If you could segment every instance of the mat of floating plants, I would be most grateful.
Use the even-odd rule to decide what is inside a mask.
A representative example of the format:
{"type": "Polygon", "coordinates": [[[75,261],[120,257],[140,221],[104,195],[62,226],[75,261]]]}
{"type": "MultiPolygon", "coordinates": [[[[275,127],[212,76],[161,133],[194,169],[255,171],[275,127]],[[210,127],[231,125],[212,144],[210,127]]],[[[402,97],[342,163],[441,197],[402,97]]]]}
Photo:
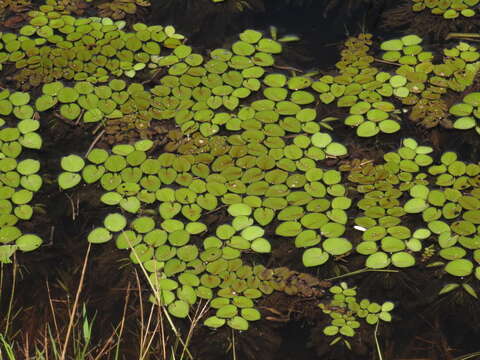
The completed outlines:
{"type": "Polygon", "coordinates": [[[230,0],[3,0],[0,7],[0,357],[7,359],[279,359],[478,359],[480,268],[480,69],[479,0],[348,1],[230,0]]]}

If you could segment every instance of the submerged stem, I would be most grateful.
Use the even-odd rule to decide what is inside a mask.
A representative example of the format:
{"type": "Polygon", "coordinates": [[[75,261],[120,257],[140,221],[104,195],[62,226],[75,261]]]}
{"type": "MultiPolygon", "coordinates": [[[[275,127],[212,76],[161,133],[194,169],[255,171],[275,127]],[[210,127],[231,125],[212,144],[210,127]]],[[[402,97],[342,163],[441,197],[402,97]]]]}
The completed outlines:
{"type": "Polygon", "coordinates": [[[395,273],[399,272],[398,270],[382,269],[374,269],[364,268],[355,271],[344,274],[334,277],[326,279],[323,280],[328,281],[329,281],[338,279],[350,276],[352,276],[367,272],[384,272],[395,273]]]}
{"type": "Polygon", "coordinates": [[[379,323],[379,321],[377,321],[374,332],[374,336],[376,347],[377,352],[379,359],[379,360],[383,360],[382,351],[381,353],[380,345],[378,341],[377,334],[379,323]]]}
{"type": "Polygon", "coordinates": [[[445,40],[449,40],[455,38],[475,39],[480,39],[480,34],[472,33],[450,33],[446,36],[445,40]]]}

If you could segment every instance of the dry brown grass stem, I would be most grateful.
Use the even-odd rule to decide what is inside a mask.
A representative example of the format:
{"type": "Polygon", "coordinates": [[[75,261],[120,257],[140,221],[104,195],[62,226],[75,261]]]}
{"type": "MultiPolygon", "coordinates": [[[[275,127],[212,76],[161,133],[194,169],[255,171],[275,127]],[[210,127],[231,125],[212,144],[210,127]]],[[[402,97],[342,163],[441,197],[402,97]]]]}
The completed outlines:
{"type": "MultiPolygon", "coordinates": [[[[140,326],[141,333],[140,334],[139,355],[139,359],[142,360],[147,356],[152,343],[158,328],[159,324],[157,323],[151,335],[149,335],[155,308],[153,304],[150,309],[150,312],[148,316],[148,320],[146,324],[144,322],[144,313],[143,302],[144,301],[140,300],[140,317],[141,321],[140,326]]],[[[142,299],[140,279],[137,270],[135,270],[138,291],[139,293],[139,298],[142,299]]]]}
{"type": "Polygon", "coordinates": [[[166,345],[165,332],[163,321],[163,315],[162,317],[160,312],[159,311],[160,317],[159,315],[160,321],[160,332],[161,330],[160,338],[162,346],[162,349],[163,359],[167,359],[166,345]]]}
{"type": "Polygon", "coordinates": [[[79,199],[77,196],[77,200],[75,204],[75,202],[69,194],[65,193],[65,194],[67,197],[69,199],[72,210],[72,220],[74,221],[79,213],[79,199]]]}
{"type": "MultiPolygon", "coordinates": [[[[137,253],[131,243],[129,244],[132,249],[134,255],[144,275],[155,298],[156,303],[160,308],[159,312],[163,312],[171,328],[174,333],[176,338],[182,345],[189,358],[193,360],[193,357],[188,348],[187,343],[183,340],[181,335],[174,323],[167,309],[163,306],[160,294],[160,290],[154,285],[140,259],[137,253]]],[[[138,273],[137,278],[138,280],[138,273]]]]}
{"type": "MultiPolygon", "coordinates": [[[[206,301],[202,306],[201,301],[200,301],[195,310],[194,316],[191,318],[191,322],[189,330],[187,335],[186,342],[187,347],[192,337],[194,329],[195,329],[199,322],[205,315],[208,312],[209,308],[209,301],[206,301]]],[[[183,359],[183,358],[185,354],[186,347],[184,347],[180,358],[183,359]]]]}
{"type": "Polygon", "coordinates": [[[78,287],[76,292],[75,299],[74,303],[69,316],[69,322],[61,355],[60,360],[65,360],[66,355],[70,338],[73,328],[75,321],[75,316],[78,306],[80,295],[82,291],[85,275],[87,267],[88,260],[91,247],[91,243],[89,243],[88,246],[83,265],[80,279],[78,287]]]}
{"type": "Polygon", "coordinates": [[[55,329],[55,332],[57,336],[57,342],[60,343],[59,335],[60,333],[56,316],[56,313],[53,305],[53,301],[51,297],[50,287],[48,281],[46,281],[47,291],[48,293],[49,303],[52,314],[53,321],[55,329]]]}
{"type": "Polygon", "coordinates": [[[115,343],[113,339],[116,334],[116,328],[113,332],[111,336],[107,340],[102,348],[94,359],[95,360],[101,360],[103,356],[110,352],[114,347],[117,347],[117,352],[115,358],[118,358],[118,351],[120,346],[125,324],[126,314],[128,307],[129,300],[130,296],[130,291],[131,285],[129,281],[127,288],[125,298],[125,302],[122,314],[122,318],[119,327],[120,327],[116,343],[115,343]],[[110,344],[111,346],[107,348],[110,344]]]}
{"type": "Polygon", "coordinates": [[[28,331],[25,335],[24,340],[23,349],[22,349],[24,356],[25,359],[29,359],[30,358],[29,353],[30,355],[29,342],[29,336],[28,331]]]}
{"type": "MultiPolygon", "coordinates": [[[[18,268],[17,267],[17,263],[15,254],[14,253],[13,267],[12,288],[10,293],[10,297],[8,307],[7,314],[5,322],[4,336],[8,336],[8,333],[11,320],[11,313],[13,308],[13,304],[16,286],[16,277],[18,268]]],[[[2,266],[2,273],[3,271],[3,264],[2,266]]],[[[0,288],[1,292],[2,288],[0,288]]]]}
{"type": "Polygon", "coordinates": [[[105,133],[106,131],[104,128],[95,138],[90,145],[85,155],[86,158],[90,152],[100,140],[105,133]]]}
{"type": "Polygon", "coordinates": [[[388,65],[400,66],[398,67],[402,66],[401,64],[394,62],[381,59],[377,58],[374,58],[374,61],[379,63],[390,64],[388,65]]]}

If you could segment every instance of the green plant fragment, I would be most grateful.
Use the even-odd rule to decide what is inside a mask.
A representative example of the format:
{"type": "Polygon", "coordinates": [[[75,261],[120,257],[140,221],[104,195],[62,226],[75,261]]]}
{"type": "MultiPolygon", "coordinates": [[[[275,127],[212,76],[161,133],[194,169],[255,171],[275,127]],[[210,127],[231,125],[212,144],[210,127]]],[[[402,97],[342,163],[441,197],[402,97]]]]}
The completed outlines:
{"type": "Polygon", "coordinates": [[[107,242],[112,239],[112,235],[107,229],[100,227],[91,231],[88,236],[88,241],[91,243],[97,243],[95,244],[103,243],[107,242]]]}

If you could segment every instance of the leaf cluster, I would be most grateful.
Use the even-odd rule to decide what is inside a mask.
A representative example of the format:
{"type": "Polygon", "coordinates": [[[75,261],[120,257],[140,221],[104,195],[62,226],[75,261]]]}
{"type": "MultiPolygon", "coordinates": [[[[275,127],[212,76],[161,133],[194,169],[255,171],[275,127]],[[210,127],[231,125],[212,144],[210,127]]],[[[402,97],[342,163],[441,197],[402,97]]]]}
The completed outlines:
{"type": "Polygon", "coordinates": [[[7,89],[0,91],[0,115],[7,118],[0,118],[0,263],[7,263],[11,262],[10,258],[17,249],[25,252],[37,249],[42,243],[42,239],[35,234],[23,234],[17,225],[20,221],[29,221],[33,215],[33,208],[30,204],[35,194],[42,187],[42,180],[38,173],[40,169],[40,161],[22,156],[23,149],[39,150],[42,145],[42,139],[36,131],[40,125],[39,121],[33,119],[34,111],[30,104],[30,94],[20,92],[11,92],[7,89]],[[16,126],[11,126],[12,122],[16,126]]]}
{"type": "Polygon", "coordinates": [[[418,12],[429,9],[431,13],[437,15],[441,15],[445,19],[454,19],[460,16],[467,18],[473,17],[477,14],[479,1],[477,0],[412,0],[412,11],[418,12]]]}
{"type": "Polygon", "coordinates": [[[361,320],[370,325],[374,325],[381,321],[389,322],[393,319],[390,313],[394,308],[393,302],[385,302],[381,305],[375,302],[372,302],[367,299],[357,300],[357,293],[355,288],[350,288],[344,281],[338,285],[332,286],[329,290],[332,295],[332,298],[329,303],[321,303],[319,306],[325,314],[329,315],[331,319],[330,325],[326,326],[323,331],[325,335],[335,338],[330,342],[330,346],[342,341],[350,350],[351,346],[348,339],[354,337],[357,331],[361,326],[361,320]]]}
{"type": "Polygon", "coordinates": [[[362,241],[356,246],[356,251],[367,256],[366,267],[374,269],[381,269],[392,265],[401,268],[413,266],[419,262],[414,254],[420,252],[425,246],[425,241],[432,239],[440,257],[432,265],[443,266],[447,273],[458,277],[468,276],[475,272],[477,278],[479,278],[479,238],[478,218],[480,206],[479,178],[480,170],[479,164],[467,164],[457,159],[457,155],[452,152],[444,152],[437,164],[429,154],[433,151],[430,147],[420,146],[412,139],[405,139],[401,148],[396,152],[386,153],[384,157],[385,163],[378,165],[369,164],[362,169],[355,169],[349,173],[348,179],[357,184],[357,191],[363,194],[363,198],[356,205],[363,211],[363,215],[355,219],[356,228],[363,232],[362,241]],[[409,223],[423,222],[424,226],[411,229],[402,218],[410,219],[409,223]]]}

